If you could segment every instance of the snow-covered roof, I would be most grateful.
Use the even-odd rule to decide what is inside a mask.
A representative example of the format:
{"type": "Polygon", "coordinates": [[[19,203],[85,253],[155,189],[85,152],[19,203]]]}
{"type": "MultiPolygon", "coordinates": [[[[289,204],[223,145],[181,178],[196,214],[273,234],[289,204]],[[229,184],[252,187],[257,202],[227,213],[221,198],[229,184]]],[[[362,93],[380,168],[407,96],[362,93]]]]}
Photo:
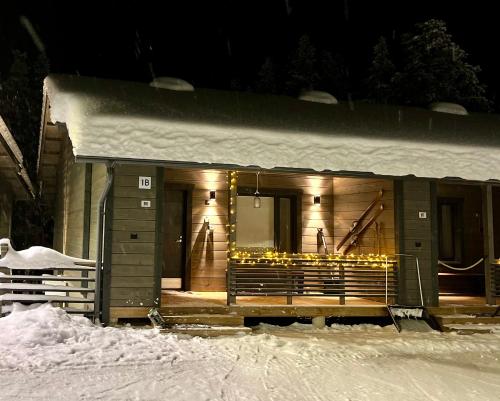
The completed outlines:
{"type": "Polygon", "coordinates": [[[154,162],[205,163],[219,165],[258,166],[262,168],[294,168],[336,172],[345,171],[397,176],[413,175],[423,177],[457,177],[473,180],[500,179],[500,115],[474,114],[466,116],[439,113],[423,109],[358,103],[332,105],[301,101],[290,97],[200,89],[190,92],[183,92],[154,88],[145,83],[127,82],[72,76],[52,75],[45,79],[45,89],[50,105],[50,122],[66,123],[76,159],[139,159],[154,162]]]}

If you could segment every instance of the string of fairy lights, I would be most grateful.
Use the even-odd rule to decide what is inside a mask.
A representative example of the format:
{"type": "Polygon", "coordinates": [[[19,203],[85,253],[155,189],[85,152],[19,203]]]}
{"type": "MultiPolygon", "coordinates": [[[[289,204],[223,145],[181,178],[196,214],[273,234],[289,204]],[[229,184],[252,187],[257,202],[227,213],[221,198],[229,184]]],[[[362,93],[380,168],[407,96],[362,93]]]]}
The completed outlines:
{"type": "Polygon", "coordinates": [[[228,238],[228,262],[233,262],[247,265],[264,264],[272,266],[277,265],[288,267],[298,265],[342,267],[354,267],[380,268],[384,269],[395,267],[396,261],[386,255],[370,254],[363,254],[359,255],[351,254],[346,255],[332,254],[296,253],[277,252],[273,249],[255,250],[251,250],[237,247],[236,240],[236,210],[238,173],[235,171],[231,171],[228,178],[229,186],[229,222],[227,234],[228,238]]]}

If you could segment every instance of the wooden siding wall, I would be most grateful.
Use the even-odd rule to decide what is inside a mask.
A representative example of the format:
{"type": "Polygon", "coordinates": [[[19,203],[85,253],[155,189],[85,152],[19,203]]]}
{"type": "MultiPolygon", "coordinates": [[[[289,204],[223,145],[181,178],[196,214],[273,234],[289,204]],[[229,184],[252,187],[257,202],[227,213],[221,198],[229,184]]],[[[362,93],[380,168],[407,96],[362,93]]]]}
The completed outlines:
{"type": "MultiPolygon", "coordinates": [[[[462,250],[462,265],[466,266],[474,263],[483,256],[482,225],[482,195],[481,186],[445,184],[438,184],[437,189],[437,196],[445,198],[454,198],[463,199],[463,236],[464,246],[462,250]]],[[[466,272],[467,274],[480,272],[483,271],[482,264],[476,268],[466,272]]],[[[448,272],[450,270],[442,270],[448,272]]]]}
{"type": "Polygon", "coordinates": [[[54,249],[55,249],[67,255],[77,257],[82,257],[84,236],[84,210],[85,188],[85,164],[75,164],[72,152],[72,148],[70,140],[66,137],[62,151],[60,164],[58,169],[56,203],[54,229],[54,249]]]}
{"type": "MultiPolygon", "coordinates": [[[[293,174],[271,174],[261,173],[259,179],[259,187],[263,190],[267,188],[271,189],[276,188],[298,190],[302,191],[302,248],[297,251],[304,253],[324,253],[323,249],[318,246],[317,228],[323,228],[329,253],[333,251],[334,228],[333,223],[333,192],[332,177],[315,175],[293,174]],[[316,194],[321,196],[321,203],[318,205],[314,205],[313,198],[316,194]]],[[[255,187],[256,183],[256,175],[252,173],[239,173],[238,182],[238,186],[249,187],[255,187]]]]}
{"type": "Polygon", "coordinates": [[[89,241],[89,258],[95,260],[97,251],[97,234],[98,218],[99,202],[106,180],[106,166],[103,164],[92,164],[91,197],[90,218],[89,241]]]}
{"type": "Polygon", "coordinates": [[[494,256],[496,259],[500,259],[500,187],[494,186],[492,189],[493,216],[494,245],[494,256]]]}
{"type": "Polygon", "coordinates": [[[189,184],[193,186],[192,201],[191,252],[191,258],[189,262],[191,266],[191,291],[226,291],[227,248],[228,202],[228,178],[227,171],[184,169],[165,169],[164,180],[168,189],[168,183],[177,184],[189,184]],[[205,206],[205,201],[209,198],[209,190],[216,190],[216,200],[205,206]],[[214,228],[213,233],[209,232],[204,218],[209,218],[210,226],[214,228]]]}
{"type": "MultiPolygon", "coordinates": [[[[13,204],[13,200],[11,194],[7,191],[2,191],[0,194],[0,238],[10,238],[11,230],[11,221],[13,204]]],[[[0,181],[0,188],[2,184],[0,181]]]]}
{"type": "Polygon", "coordinates": [[[156,180],[157,168],[149,166],[117,166],[115,170],[112,199],[112,216],[111,233],[112,241],[110,297],[108,306],[115,307],[150,307],[158,304],[158,300],[154,299],[155,273],[155,247],[156,213],[157,209],[156,200],[156,180]],[[138,189],[139,176],[148,176],[152,178],[152,189],[138,189]],[[141,208],[141,200],[151,200],[151,208],[141,208]],[[137,234],[137,239],[132,239],[130,234],[137,234]]]}
{"type": "MultiPolygon", "coordinates": [[[[435,201],[435,184],[427,180],[410,179],[395,181],[395,200],[397,228],[397,242],[399,249],[398,253],[402,253],[417,256],[419,260],[424,302],[426,306],[437,306],[438,300],[437,266],[436,239],[437,241],[436,230],[437,217],[435,201]],[[419,211],[427,212],[427,218],[419,219],[419,211]]],[[[400,304],[415,305],[420,305],[420,297],[416,267],[414,258],[402,257],[400,265],[400,296],[399,300],[400,304]]]]}
{"type": "MultiPolygon", "coordinates": [[[[353,221],[357,220],[363,212],[377,196],[378,193],[382,188],[383,192],[382,202],[384,206],[384,210],[380,216],[376,220],[380,226],[380,254],[390,255],[395,253],[394,216],[394,199],[393,184],[392,180],[354,178],[334,177],[333,182],[334,194],[333,198],[334,212],[334,239],[335,249],[344,236],[348,233],[353,221]]],[[[379,254],[375,223],[359,238],[359,246],[350,249],[348,253],[363,254],[379,254]]],[[[365,223],[377,210],[379,204],[378,203],[364,220],[365,223]]],[[[345,248],[345,244],[341,250],[345,248]]]]}
{"type": "MultiPolygon", "coordinates": [[[[479,260],[484,254],[482,214],[482,192],[480,186],[447,184],[438,184],[437,189],[437,194],[438,198],[457,198],[463,200],[462,206],[463,230],[462,262],[456,266],[461,267],[470,266],[479,260]]],[[[463,272],[452,271],[442,266],[438,266],[439,272],[450,273],[439,277],[440,293],[453,293],[484,294],[484,265],[480,264],[474,268],[463,272]]]]}

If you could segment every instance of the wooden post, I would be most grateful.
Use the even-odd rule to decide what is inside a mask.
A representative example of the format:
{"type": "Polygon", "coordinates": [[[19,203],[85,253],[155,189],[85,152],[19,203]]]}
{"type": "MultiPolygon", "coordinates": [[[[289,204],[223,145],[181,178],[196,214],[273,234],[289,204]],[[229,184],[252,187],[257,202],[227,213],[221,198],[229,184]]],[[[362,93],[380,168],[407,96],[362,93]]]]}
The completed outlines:
{"type": "Polygon", "coordinates": [[[237,215],[236,211],[237,203],[237,171],[228,171],[228,208],[229,224],[227,232],[228,239],[227,254],[227,270],[226,279],[227,303],[228,305],[236,303],[236,297],[232,293],[231,284],[232,286],[231,255],[236,249],[236,225],[237,215]]]}
{"type": "Polygon", "coordinates": [[[487,304],[496,304],[496,301],[494,285],[494,272],[493,268],[494,260],[494,242],[493,219],[492,184],[487,184],[482,187],[483,200],[482,204],[483,212],[483,230],[484,252],[484,264],[485,286],[485,296],[487,304]]]}
{"type": "Polygon", "coordinates": [[[341,305],[345,305],[346,300],[345,293],[345,278],[344,265],[342,264],[339,268],[339,281],[342,285],[341,290],[340,289],[342,295],[339,296],[339,304],[341,305]]]}
{"type": "Polygon", "coordinates": [[[3,244],[0,244],[0,258],[2,258],[7,254],[8,248],[8,246],[9,245],[1,243],[3,244]]]}

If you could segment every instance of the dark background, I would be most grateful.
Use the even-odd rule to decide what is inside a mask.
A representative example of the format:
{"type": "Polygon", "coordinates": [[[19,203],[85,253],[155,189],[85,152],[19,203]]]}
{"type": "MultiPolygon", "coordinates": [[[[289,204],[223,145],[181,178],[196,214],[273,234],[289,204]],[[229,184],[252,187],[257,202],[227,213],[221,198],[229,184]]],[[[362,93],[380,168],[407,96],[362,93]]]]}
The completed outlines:
{"type": "Polygon", "coordinates": [[[469,61],[482,67],[481,81],[487,84],[489,93],[494,95],[500,83],[497,72],[500,66],[497,57],[498,48],[497,41],[500,31],[495,1],[366,1],[344,0],[318,1],[269,0],[265,1],[115,1],[3,1],[0,23],[0,72],[9,71],[11,48],[32,53],[37,51],[30,37],[19,22],[19,17],[24,14],[31,22],[45,44],[52,72],[77,74],[149,82],[153,74],[181,77],[199,87],[230,88],[232,81],[251,82],[266,56],[284,59],[296,45],[298,38],[303,34],[308,34],[316,45],[343,54],[351,70],[354,82],[360,81],[370,62],[373,45],[381,34],[392,40],[398,40],[398,36],[412,28],[414,24],[432,18],[443,19],[457,43],[470,54],[469,61]]]}

